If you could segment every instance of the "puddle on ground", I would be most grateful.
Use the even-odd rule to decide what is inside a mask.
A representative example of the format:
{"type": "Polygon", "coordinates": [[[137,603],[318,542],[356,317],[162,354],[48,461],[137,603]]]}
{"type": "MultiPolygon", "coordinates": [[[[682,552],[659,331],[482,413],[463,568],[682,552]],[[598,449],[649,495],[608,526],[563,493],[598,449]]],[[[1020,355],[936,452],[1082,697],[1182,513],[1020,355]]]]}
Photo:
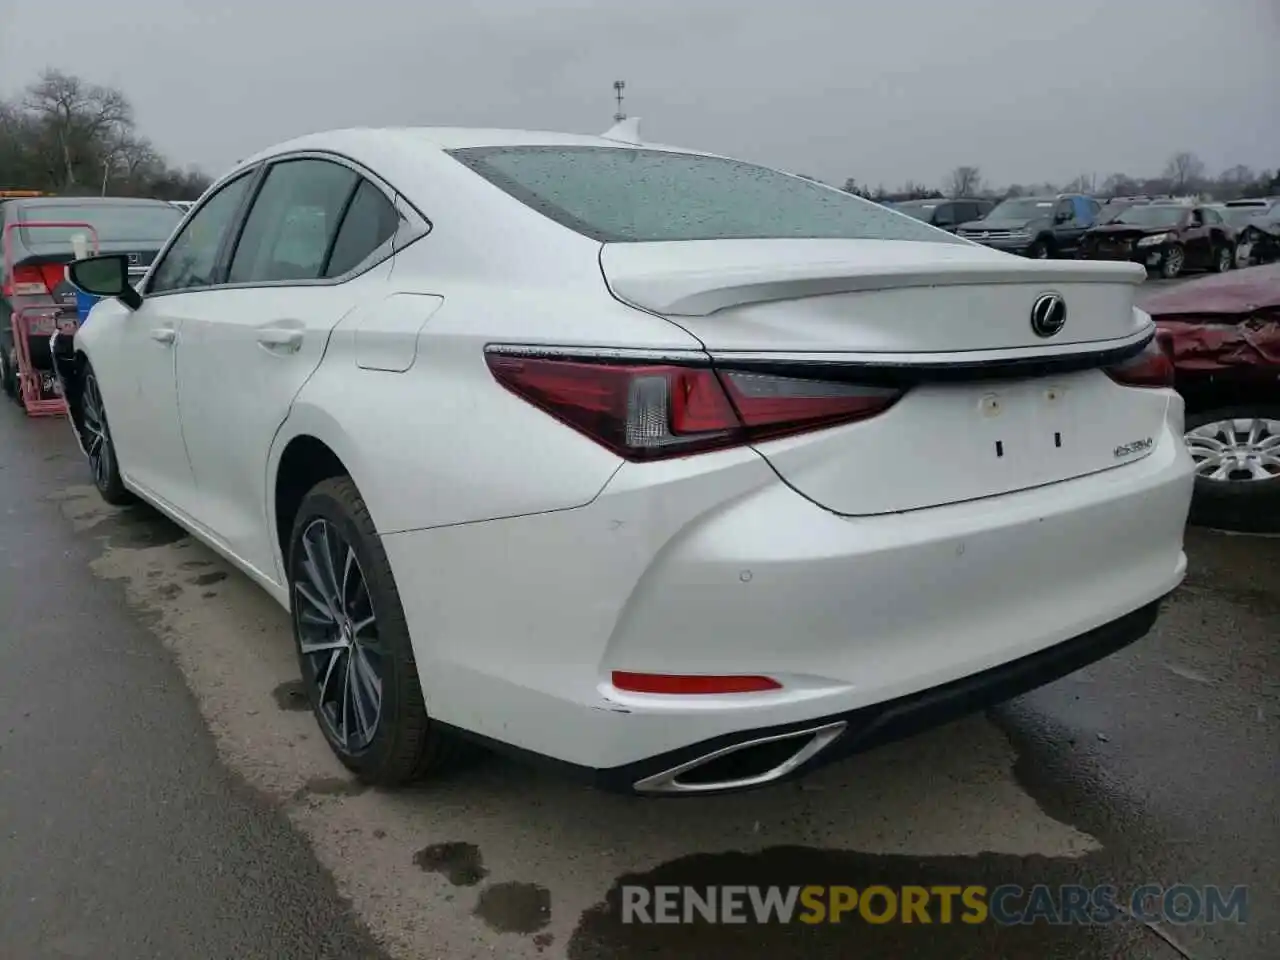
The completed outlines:
{"type": "Polygon", "coordinates": [[[551,902],[550,893],[546,888],[533,883],[515,882],[504,882],[488,886],[481,891],[474,913],[492,929],[500,933],[533,934],[545,928],[551,921],[551,902]]]}
{"type": "Polygon", "coordinates": [[[470,887],[479,884],[487,875],[479,848],[474,844],[463,842],[446,842],[431,845],[419,851],[413,856],[413,862],[425,871],[439,874],[456,886],[470,887]]]}

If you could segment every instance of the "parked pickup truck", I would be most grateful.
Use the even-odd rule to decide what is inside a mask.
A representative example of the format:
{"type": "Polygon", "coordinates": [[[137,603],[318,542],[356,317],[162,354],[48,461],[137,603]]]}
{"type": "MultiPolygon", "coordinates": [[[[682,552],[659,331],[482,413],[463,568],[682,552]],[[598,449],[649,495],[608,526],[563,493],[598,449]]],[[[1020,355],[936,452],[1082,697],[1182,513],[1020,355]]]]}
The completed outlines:
{"type": "Polygon", "coordinates": [[[983,219],[963,224],[956,231],[958,236],[1007,252],[1039,259],[1074,256],[1084,233],[1097,223],[1102,207],[1094,198],[1076,194],[1060,194],[1053,196],[1010,198],[1000,203],[983,219]]]}

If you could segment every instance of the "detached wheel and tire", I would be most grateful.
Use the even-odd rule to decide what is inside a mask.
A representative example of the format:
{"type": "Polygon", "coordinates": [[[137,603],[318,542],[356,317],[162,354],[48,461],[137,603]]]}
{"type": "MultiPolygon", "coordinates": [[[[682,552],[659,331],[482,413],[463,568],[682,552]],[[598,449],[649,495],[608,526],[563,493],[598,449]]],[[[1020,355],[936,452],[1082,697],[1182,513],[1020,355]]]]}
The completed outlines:
{"type": "Polygon", "coordinates": [[[1227,407],[1187,417],[1186,442],[1196,466],[1195,490],[1190,519],[1195,524],[1253,533],[1280,533],[1280,406],[1227,407]]]}
{"type": "Polygon", "coordinates": [[[102,498],[109,504],[123,506],[133,502],[134,497],[125,487],[120,475],[118,460],[110,432],[106,412],[97,378],[91,366],[86,366],[83,376],[82,395],[81,437],[90,465],[94,484],[102,498]]]}
{"type": "Polygon", "coordinates": [[[1160,275],[1166,279],[1174,279],[1181,275],[1185,266],[1185,252],[1182,246],[1174,243],[1168,250],[1160,267],[1160,275]]]}
{"type": "Polygon", "coordinates": [[[456,736],[441,729],[427,714],[408,628],[388,558],[360,493],[349,477],[322,481],[304,497],[294,522],[289,548],[288,573],[294,632],[303,682],[319,726],[334,753],[363,783],[395,787],[446,769],[462,756],[463,746],[456,736]]]}

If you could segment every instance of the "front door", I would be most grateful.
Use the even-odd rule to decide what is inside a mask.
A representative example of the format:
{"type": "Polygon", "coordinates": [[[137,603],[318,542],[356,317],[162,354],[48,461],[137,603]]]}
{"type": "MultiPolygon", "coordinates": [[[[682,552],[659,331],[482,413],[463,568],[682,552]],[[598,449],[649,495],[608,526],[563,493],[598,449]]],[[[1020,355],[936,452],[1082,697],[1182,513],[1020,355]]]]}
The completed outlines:
{"type": "Polygon", "coordinates": [[[393,261],[368,257],[380,245],[388,252],[399,219],[391,202],[348,166],[321,158],[285,159],[269,167],[230,260],[224,287],[211,293],[199,310],[183,318],[183,335],[178,354],[178,377],[183,433],[202,500],[202,515],[213,533],[243,562],[274,582],[280,578],[274,562],[274,532],[270,529],[266,472],[270,447],[297,394],[322,361],[332,329],[358,302],[382,299],[393,261]]]}
{"type": "Polygon", "coordinates": [[[184,333],[184,320],[215,294],[207,288],[213,276],[219,253],[246,193],[250,178],[248,173],[220,188],[183,227],[143,285],[144,304],[133,312],[118,301],[98,305],[90,321],[104,329],[94,339],[94,363],[122,471],[138,488],[199,521],[200,517],[192,469],[182,436],[176,380],[176,350],[184,333]]]}
{"type": "Polygon", "coordinates": [[[1202,269],[1208,267],[1212,260],[1211,232],[1202,209],[1198,208],[1191,211],[1189,224],[1185,231],[1184,236],[1187,266],[1202,269]]]}

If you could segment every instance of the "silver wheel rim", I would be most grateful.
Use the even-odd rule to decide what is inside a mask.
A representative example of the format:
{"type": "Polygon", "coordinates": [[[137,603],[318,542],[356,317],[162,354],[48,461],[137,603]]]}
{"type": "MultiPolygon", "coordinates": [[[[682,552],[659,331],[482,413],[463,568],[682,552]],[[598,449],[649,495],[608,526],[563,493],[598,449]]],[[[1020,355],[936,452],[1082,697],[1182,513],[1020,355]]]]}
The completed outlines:
{"type": "Polygon", "coordinates": [[[100,489],[105,489],[109,484],[113,463],[112,447],[105,412],[96,378],[91,374],[86,378],[84,386],[83,415],[83,422],[86,435],[86,452],[89,459],[95,484],[100,489]]]}
{"type": "Polygon", "coordinates": [[[1256,482],[1280,479],[1280,420],[1254,417],[1222,420],[1194,428],[1186,433],[1186,443],[1195,463],[1197,476],[1208,480],[1222,482],[1256,482]]]}
{"type": "Polygon", "coordinates": [[[1048,252],[1048,248],[1042,244],[1041,244],[1036,247],[1034,259],[1048,259],[1049,254],[1048,252]]]}
{"type": "Polygon", "coordinates": [[[1165,271],[1171,276],[1175,276],[1181,272],[1184,257],[1181,248],[1174,248],[1167,254],[1165,271]]]}
{"type": "Polygon", "coordinates": [[[301,553],[293,584],[295,623],[300,650],[306,664],[312,698],[330,735],[347,753],[358,753],[370,747],[381,720],[385,655],[368,587],[354,550],[327,520],[315,519],[303,530],[299,545],[301,553]]]}
{"type": "Polygon", "coordinates": [[[1225,272],[1230,269],[1233,259],[1232,251],[1228,248],[1224,247],[1219,251],[1219,266],[1220,272],[1225,272]]]}

